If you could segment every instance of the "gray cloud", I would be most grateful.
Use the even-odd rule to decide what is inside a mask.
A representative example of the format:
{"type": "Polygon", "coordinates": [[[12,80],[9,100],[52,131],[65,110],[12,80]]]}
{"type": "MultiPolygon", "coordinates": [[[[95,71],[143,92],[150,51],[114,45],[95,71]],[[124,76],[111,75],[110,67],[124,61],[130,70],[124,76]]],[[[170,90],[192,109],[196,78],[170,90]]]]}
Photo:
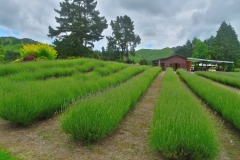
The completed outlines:
{"type": "Polygon", "coordinates": [[[28,37],[37,40],[41,41],[45,41],[46,42],[51,40],[47,38],[48,28],[49,25],[54,25],[55,27],[56,23],[54,17],[55,17],[55,13],[53,9],[57,7],[59,2],[54,2],[50,0],[30,0],[32,1],[24,0],[19,1],[15,0],[9,0],[4,2],[4,3],[5,4],[0,6],[0,26],[5,27],[18,32],[20,37],[28,37]]]}
{"type": "MultiPolygon", "coordinates": [[[[99,0],[97,7],[101,14],[101,16],[105,16],[109,24],[111,20],[115,20],[117,16],[121,16],[128,15],[134,22],[136,34],[140,35],[142,42],[138,47],[138,49],[150,46],[153,48],[158,48],[171,47],[184,44],[189,39],[191,39],[196,36],[203,40],[210,37],[211,35],[215,35],[222,21],[225,21],[233,26],[237,34],[240,34],[240,1],[234,0],[190,0],[153,0],[149,1],[143,0],[99,0]]],[[[27,37],[41,41],[53,41],[47,37],[48,31],[48,26],[56,27],[58,25],[56,22],[54,17],[59,15],[52,9],[59,8],[59,3],[63,0],[20,0],[10,0],[4,1],[4,5],[0,5],[0,28],[6,28],[13,31],[19,32],[19,37],[27,37]]],[[[95,48],[99,49],[107,44],[106,39],[100,41],[95,43],[95,48]]],[[[110,24],[108,28],[103,33],[104,36],[110,36],[112,32],[110,24]]]]}

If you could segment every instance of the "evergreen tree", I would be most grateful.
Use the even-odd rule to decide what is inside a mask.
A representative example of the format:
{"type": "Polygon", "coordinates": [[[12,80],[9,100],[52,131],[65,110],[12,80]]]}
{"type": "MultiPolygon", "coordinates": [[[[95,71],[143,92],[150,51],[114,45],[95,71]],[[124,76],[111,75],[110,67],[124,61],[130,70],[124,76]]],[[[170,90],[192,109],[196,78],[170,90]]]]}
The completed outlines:
{"type": "Polygon", "coordinates": [[[0,41],[0,62],[3,60],[4,56],[4,50],[2,45],[2,41],[0,41]]]}
{"type": "Polygon", "coordinates": [[[208,39],[204,40],[204,43],[207,44],[208,48],[211,49],[213,47],[215,38],[216,37],[212,36],[208,39]]]}
{"type": "Polygon", "coordinates": [[[107,36],[108,44],[109,47],[117,52],[119,51],[120,55],[121,55],[121,59],[124,63],[125,60],[125,62],[129,60],[129,53],[135,52],[135,48],[141,41],[140,37],[134,33],[134,27],[133,22],[127,15],[123,16],[117,17],[116,21],[111,21],[111,26],[113,31],[112,34],[112,38],[111,36],[107,36]]]}
{"type": "Polygon", "coordinates": [[[215,59],[230,61],[235,61],[240,58],[240,44],[238,40],[236,32],[230,24],[228,26],[226,22],[222,22],[222,23],[219,29],[218,28],[217,34],[214,40],[213,46],[211,50],[211,56],[214,60],[215,59]]]}
{"type": "Polygon", "coordinates": [[[100,12],[96,10],[97,2],[94,0],[65,0],[60,3],[61,10],[54,9],[61,17],[55,17],[56,21],[60,25],[55,30],[49,25],[49,32],[48,36],[52,38],[56,37],[54,43],[60,57],[73,56],[88,56],[89,49],[92,49],[94,46],[94,42],[102,39],[103,38],[102,34],[103,30],[107,28],[107,22],[105,18],[99,16],[100,12]],[[68,53],[66,56],[66,50],[68,53]]]}
{"type": "Polygon", "coordinates": [[[192,52],[195,47],[196,42],[201,39],[198,39],[200,38],[194,37],[192,41],[192,52]]]}
{"type": "Polygon", "coordinates": [[[187,57],[191,57],[193,53],[193,45],[190,40],[187,40],[186,45],[185,43],[186,49],[186,51],[185,56],[187,57]]]}
{"type": "Polygon", "coordinates": [[[176,54],[186,57],[191,57],[193,52],[193,46],[191,41],[190,40],[186,40],[188,41],[182,46],[177,47],[177,51],[176,49],[175,54],[176,54]]]}

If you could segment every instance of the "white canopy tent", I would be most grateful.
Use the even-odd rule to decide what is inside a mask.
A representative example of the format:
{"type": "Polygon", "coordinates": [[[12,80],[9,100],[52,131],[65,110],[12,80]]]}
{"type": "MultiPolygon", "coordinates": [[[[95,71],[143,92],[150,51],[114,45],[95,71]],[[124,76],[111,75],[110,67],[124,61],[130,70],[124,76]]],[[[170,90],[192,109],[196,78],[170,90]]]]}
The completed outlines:
{"type": "MultiPolygon", "coordinates": [[[[187,58],[187,61],[191,63],[198,63],[199,65],[202,69],[204,68],[216,66],[227,64],[234,64],[234,63],[233,61],[229,61],[215,60],[200,59],[196,58],[187,58]]],[[[194,67],[191,67],[191,71],[192,69],[194,67]]]]}

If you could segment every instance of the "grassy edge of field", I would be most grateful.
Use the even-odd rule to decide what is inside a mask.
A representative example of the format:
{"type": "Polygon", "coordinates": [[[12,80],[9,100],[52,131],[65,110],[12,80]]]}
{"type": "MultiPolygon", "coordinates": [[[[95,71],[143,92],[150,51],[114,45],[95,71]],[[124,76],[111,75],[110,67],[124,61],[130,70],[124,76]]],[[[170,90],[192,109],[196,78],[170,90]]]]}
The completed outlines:
{"type": "Polygon", "coordinates": [[[2,148],[0,146],[0,159],[3,160],[21,160],[17,158],[12,156],[11,154],[2,148]]]}

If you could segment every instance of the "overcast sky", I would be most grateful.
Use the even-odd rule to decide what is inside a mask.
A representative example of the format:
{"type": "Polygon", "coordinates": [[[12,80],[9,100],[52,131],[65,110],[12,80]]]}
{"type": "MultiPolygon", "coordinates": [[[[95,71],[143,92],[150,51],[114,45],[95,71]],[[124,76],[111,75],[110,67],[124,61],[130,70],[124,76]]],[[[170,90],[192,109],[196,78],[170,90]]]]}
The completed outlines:
{"type": "MultiPolygon", "coordinates": [[[[240,37],[240,0],[99,0],[97,7],[101,14],[101,16],[105,16],[109,25],[111,20],[115,20],[117,16],[122,16],[127,15],[134,21],[135,29],[135,33],[141,37],[141,44],[136,48],[139,49],[145,48],[156,49],[161,49],[167,47],[172,47],[184,44],[189,38],[190,40],[195,36],[203,40],[210,37],[211,35],[215,36],[218,29],[223,20],[224,21],[229,24],[230,23],[235,30],[238,36],[240,37]]],[[[58,25],[55,20],[55,16],[59,16],[54,10],[54,8],[59,9],[59,3],[63,0],[0,0],[2,2],[0,6],[0,36],[12,36],[20,38],[30,38],[37,41],[50,43],[54,40],[47,37],[49,24],[54,28],[58,25]]],[[[107,45],[106,38],[94,44],[95,45],[95,50],[107,45]]],[[[107,29],[103,32],[103,36],[110,36],[112,32],[110,24],[107,29]]]]}

